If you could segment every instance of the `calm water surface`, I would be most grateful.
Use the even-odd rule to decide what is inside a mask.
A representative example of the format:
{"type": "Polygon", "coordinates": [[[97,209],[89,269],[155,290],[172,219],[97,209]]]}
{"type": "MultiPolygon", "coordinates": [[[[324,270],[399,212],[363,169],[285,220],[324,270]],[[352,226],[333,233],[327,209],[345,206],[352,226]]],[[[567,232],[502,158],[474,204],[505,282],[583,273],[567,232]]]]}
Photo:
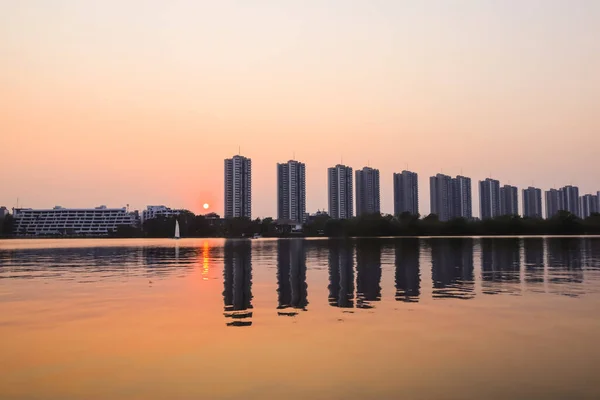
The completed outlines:
{"type": "Polygon", "coordinates": [[[0,399],[400,399],[600,399],[600,238],[547,238],[437,239],[273,240],[54,240],[0,241],[0,399]]]}

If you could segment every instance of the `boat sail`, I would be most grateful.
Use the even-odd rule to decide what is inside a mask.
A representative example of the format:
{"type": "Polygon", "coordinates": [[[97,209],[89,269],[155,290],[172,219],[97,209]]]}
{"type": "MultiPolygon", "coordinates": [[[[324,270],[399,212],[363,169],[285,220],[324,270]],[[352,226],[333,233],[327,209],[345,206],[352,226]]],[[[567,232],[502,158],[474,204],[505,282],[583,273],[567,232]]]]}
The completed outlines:
{"type": "Polygon", "coordinates": [[[174,239],[179,239],[180,237],[180,229],[178,220],[176,220],[175,228],[174,239]]]}

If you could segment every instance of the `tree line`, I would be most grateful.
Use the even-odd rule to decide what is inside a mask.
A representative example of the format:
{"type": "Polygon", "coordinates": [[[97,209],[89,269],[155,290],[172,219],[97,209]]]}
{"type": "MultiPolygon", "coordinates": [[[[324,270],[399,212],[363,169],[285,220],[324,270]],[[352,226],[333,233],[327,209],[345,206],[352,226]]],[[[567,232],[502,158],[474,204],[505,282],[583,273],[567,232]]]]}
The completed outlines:
{"type": "MultiPolygon", "coordinates": [[[[397,216],[373,214],[342,220],[332,219],[325,214],[310,219],[296,235],[311,237],[316,236],[336,237],[367,236],[446,236],[535,235],[567,235],[600,234],[600,214],[595,214],[585,219],[581,219],[566,211],[562,211],[550,219],[525,218],[518,216],[506,216],[485,220],[469,220],[460,218],[445,222],[440,220],[436,215],[431,214],[423,218],[407,213],[397,216]]],[[[186,211],[175,217],[160,217],[147,220],[140,226],[121,226],[109,236],[127,238],[139,237],[154,238],[173,238],[176,218],[179,222],[181,237],[223,237],[228,238],[251,237],[255,235],[266,237],[284,237],[293,235],[289,230],[278,226],[272,218],[256,219],[241,218],[223,219],[212,219],[186,211]]],[[[14,220],[10,214],[0,221],[1,233],[3,237],[9,237],[13,234],[14,220]]]]}
{"type": "MultiPolygon", "coordinates": [[[[315,217],[303,225],[302,232],[295,235],[310,237],[319,236],[335,237],[368,236],[449,236],[531,235],[567,235],[600,234],[600,214],[595,214],[583,220],[568,212],[562,211],[551,219],[524,218],[520,216],[504,216],[486,220],[469,220],[461,218],[443,222],[433,213],[423,218],[407,213],[398,216],[373,214],[342,220],[333,219],[326,215],[315,217]]],[[[272,218],[257,219],[237,218],[218,220],[210,220],[201,215],[186,212],[177,216],[182,237],[251,237],[258,234],[264,237],[282,237],[294,235],[287,229],[279,227],[272,218]]],[[[139,228],[127,228],[127,237],[172,237],[174,233],[175,217],[148,220],[139,228]]]]}

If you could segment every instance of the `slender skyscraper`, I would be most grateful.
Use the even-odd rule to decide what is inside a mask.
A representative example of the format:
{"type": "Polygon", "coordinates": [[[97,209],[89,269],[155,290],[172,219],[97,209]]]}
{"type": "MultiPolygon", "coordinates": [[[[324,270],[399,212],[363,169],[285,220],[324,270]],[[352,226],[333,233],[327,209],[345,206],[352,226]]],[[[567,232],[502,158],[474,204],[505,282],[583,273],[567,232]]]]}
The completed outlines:
{"type": "Polygon", "coordinates": [[[353,199],[352,168],[339,164],[328,169],[328,173],[329,215],[335,219],[347,219],[353,217],[353,199]]]}
{"type": "Polygon", "coordinates": [[[564,209],[563,200],[562,189],[551,189],[545,192],[546,212],[546,218],[549,219],[553,217],[560,211],[564,209]]]}
{"type": "Polygon", "coordinates": [[[562,188],[562,199],[563,197],[562,203],[564,210],[567,211],[576,216],[581,217],[580,210],[579,189],[575,186],[568,185],[562,188]]]}
{"type": "Polygon", "coordinates": [[[305,164],[294,160],[291,160],[286,163],[277,163],[277,170],[278,209],[278,219],[286,219],[298,222],[304,222],[306,211],[305,169],[305,164]]]}
{"type": "Polygon", "coordinates": [[[586,194],[586,195],[581,196],[580,201],[580,206],[581,218],[584,219],[589,217],[593,214],[599,212],[598,204],[599,200],[597,195],[586,194]]]}
{"type": "Polygon", "coordinates": [[[252,184],[251,175],[251,159],[238,155],[229,159],[225,159],[224,164],[224,202],[225,218],[233,218],[240,217],[251,218],[251,209],[252,201],[251,188],[252,184]]]}
{"type": "Polygon", "coordinates": [[[458,176],[452,179],[452,185],[453,195],[452,202],[454,210],[453,213],[452,218],[457,218],[472,219],[472,202],[471,179],[463,176],[458,176]]]}
{"type": "Polygon", "coordinates": [[[500,188],[500,215],[510,216],[514,216],[519,215],[518,206],[518,191],[517,187],[509,185],[505,185],[500,188]]]}
{"type": "Polygon", "coordinates": [[[453,212],[454,208],[453,203],[453,192],[452,177],[442,174],[438,174],[435,176],[430,178],[430,199],[431,213],[437,215],[440,221],[447,221],[453,218],[453,212]]]}
{"type": "Polygon", "coordinates": [[[542,218],[542,200],[541,189],[533,187],[528,187],[527,189],[523,189],[522,193],[523,197],[523,216],[527,218],[542,218]]]}
{"type": "Polygon", "coordinates": [[[357,216],[368,214],[380,214],[380,187],[379,170],[368,167],[365,167],[361,170],[356,170],[356,212],[357,216]]]}
{"type": "Polygon", "coordinates": [[[394,214],[397,216],[405,212],[415,215],[419,215],[418,202],[418,177],[417,173],[405,170],[400,173],[394,173],[393,176],[394,204],[394,214]]]}
{"type": "Polygon", "coordinates": [[[479,184],[480,206],[480,211],[481,219],[487,219],[494,218],[500,215],[500,184],[498,180],[488,178],[484,181],[480,181],[479,184]]]}

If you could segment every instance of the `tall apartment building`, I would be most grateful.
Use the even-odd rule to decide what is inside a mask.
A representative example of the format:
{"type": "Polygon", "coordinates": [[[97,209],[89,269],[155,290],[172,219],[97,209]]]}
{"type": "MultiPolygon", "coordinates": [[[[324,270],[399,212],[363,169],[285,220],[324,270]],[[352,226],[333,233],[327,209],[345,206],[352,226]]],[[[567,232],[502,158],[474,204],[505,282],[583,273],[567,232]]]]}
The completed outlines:
{"type": "Polygon", "coordinates": [[[580,210],[579,189],[575,186],[569,185],[561,188],[563,201],[562,199],[563,210],[567,211],[576,216],[581,217],[580,210]]]}
{"type": "Polygon", "coordinates": [[[251,194],[252,181],[251,176],[251,159],[238,155],[229,159],[225,159],[224,164],[224,202],[225,218],[235,218],[240,217],[251,218],[252,195],[251,194]]]}
{"type": "Polygon", "coordinates": [[[542,200],[541,189],[533,187],[529,187],[522,190],[523,212],[523,216],[527,218],[542,218],[542,200]]]}
{"type": "Polygon", "coordinates": [[[517,187],[509,185],[505,185],[500,188],[500,215],[510,216],[514,216],[519,215],[518,204],[518,191],[517,187]]]}
{"type": "Polygon", "coordinates": [[[356,185],[356,215],[358,216],[368,214],[380,214],[380,187],[379,170],[368,167],[365,167],[361,170],[357,170],[355,183],[356,185]]]}
{"type": "Polygon", "coordinates": [[[352,168],[344,165],[339,164],[334,167],[328,168],[328,196],[329,214],[331,218],[338,219],[350,219],[353,215],[353,195],[352,168]]]}
{"type": "Polygon", "coordinates": [[[472,219],[472,202],[471,179],[460,175],[452,179],[452,188],[453,194],[452,198],[453,212],[452,218],[459,218],[472,219]]]}
{"type": "Polygon", "coordinates": [[[394,202],[394,215],[397,216],[405,212],[415,215],[419,215],[418,200],[418,175],[414,172],[404,170],[400,173],[393,173],[393,180],[394,202]]]}
{"type": "Polygon", "coordinates": [[[498,180],[488,178],[485,180],[479,182],[480,210],[481,219],[487,219],[494,218],[500,215],[500,184],[498,180]]]}
{"type": "Polygon", "coordinates": [[[587,218],[591,216],[591,214],[600,212],[599,209],[599,199],[598,195],[587,194],[580,197],[580,206],[581,218],[583,219],[587,218]]]}
{"type": "Polygon", "coordinates": [[[277,170],[278,219],[282,219],[291,220],[297,222],[304,222],[306,214],[306,195],[305,172],[305,164],[294,160],[291,160],[286,163],[277,163],[277,170]]]}
{"type": "Polygon", "coordinates": [[[448,221],[453,218],[454,214],[452,177],[442,174],[437,174],[436,176],[430,177],[430,201],[431,213],[437,215],[440,221],[448,221]]]}
{"type": "Polygon", "coordinates": [[[545,190],[546,213],[546,218],[549,219],[555,216],[559,211],[564,210],[563,201],[563,196],[562,189],[551,189],[546,191],[545,190]]]}

